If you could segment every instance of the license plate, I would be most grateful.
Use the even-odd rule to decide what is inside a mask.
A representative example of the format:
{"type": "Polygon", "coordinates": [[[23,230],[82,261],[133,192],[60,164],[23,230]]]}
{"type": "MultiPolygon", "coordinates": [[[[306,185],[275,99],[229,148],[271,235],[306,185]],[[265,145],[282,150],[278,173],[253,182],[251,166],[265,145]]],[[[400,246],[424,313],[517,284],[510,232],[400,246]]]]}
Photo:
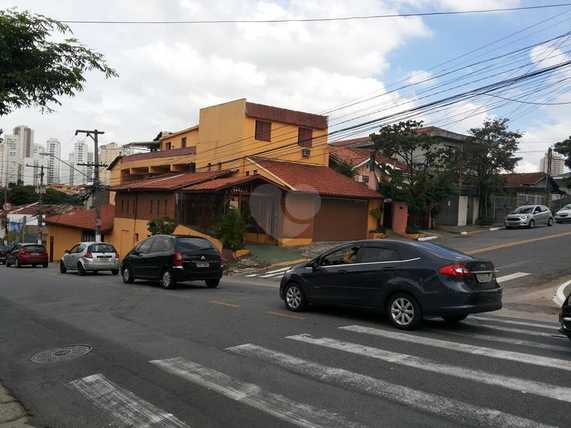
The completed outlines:
{"type": "Polygon", "coordinates": [[[196,266],[199,268],[208,268],[210,266],[209,262],[196,262],[196,266]]]}
{"type": "Polygon", "coordinates": [[[476,277],[479,283],[486,283],[491,281],[492,279],[492,274],[490,273],[486,274],[477,274],[476,277]]]}

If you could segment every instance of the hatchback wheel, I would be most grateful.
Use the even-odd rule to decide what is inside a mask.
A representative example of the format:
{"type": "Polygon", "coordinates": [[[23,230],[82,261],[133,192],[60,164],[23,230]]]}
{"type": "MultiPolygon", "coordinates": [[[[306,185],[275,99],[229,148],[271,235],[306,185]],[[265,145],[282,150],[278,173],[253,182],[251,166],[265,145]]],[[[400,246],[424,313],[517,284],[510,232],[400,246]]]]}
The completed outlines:
{"type": "Polygon", "coordinates": [[[86,275],[86,271],[81,262],[78,262],[77,267],[79,275],[82,276],[86,275]]]}
{"type": "Polygon", "coordinates": [[[171,289],[175,287],[176,283],[170,270],[166,270],[163,274],[161,280],[161,284],[163,288],[167,289],[171,289]]]}
{"type": "Polygon", "coordinates": [[[67,269],[64,263],[62,262],[64,261],[60,261],[59,265],[59,269],[61,274],[65,274],[67,271],[67,269]]]}
{"type": "Polygon", "coordinates": [[[124,267],[122,273],[122,279],[125,284],[132,284],[135,280],[135,278],[130,268],[128,267],[124,267]]]}
{"type": "Polygon", "coordinates": [[[534,220],[530,220],[528,228],[529,227],[530,229],[535,227],[535,222],[534,220]]]}
{"type": "Polygon", "coordinates": [[[401,293],[397,293],[391,297],[387,305],[387,312],[389,316],[389,319],[394,326],[400,329],[407,330],[411,330],[417,328],[422,319],[421,309],[420,307],[414,298],[407,294],[401,293]]]}
{"type": "Polygon", "coordinates": [[[553,227],[554,222],[553,218],[550,218],[548,221],[547,225],[551,227],[552,225],[553,227]]]}
{"type": "Polygon", "coordinates": [[[303,292],[300,286],[296,283],[292,283],[287,286],[285,292],[285,304],[287,309],[294,312],[299,312],[306,308],[307,302],[303,292]]]}

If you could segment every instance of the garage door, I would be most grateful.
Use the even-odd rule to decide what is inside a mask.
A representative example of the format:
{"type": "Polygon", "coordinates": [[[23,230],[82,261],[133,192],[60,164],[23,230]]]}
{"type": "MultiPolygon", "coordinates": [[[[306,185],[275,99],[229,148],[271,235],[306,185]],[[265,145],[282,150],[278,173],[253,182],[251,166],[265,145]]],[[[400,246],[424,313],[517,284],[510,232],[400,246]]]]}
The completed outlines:
{"type": "Polygon", "coordinates": [[[321,208],[315,219],[314,228],[314,241],[335,241],[367,239],[368,201],[337,199],[323,199],[321,208]]]}

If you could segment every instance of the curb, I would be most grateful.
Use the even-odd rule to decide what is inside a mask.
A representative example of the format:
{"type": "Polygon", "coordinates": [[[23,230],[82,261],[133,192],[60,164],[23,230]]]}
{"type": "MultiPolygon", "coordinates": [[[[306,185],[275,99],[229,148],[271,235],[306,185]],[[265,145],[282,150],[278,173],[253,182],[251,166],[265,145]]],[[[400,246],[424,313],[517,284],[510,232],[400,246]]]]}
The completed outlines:
{"type": "Polygon", "coordinates": [[[420,237],[416,240],[421,242],[434,240],[439,238],[439,236],[424,236],[426,237],[420,237]]]}
{"type": "Polygon", "coordinates": [[[562,307],[567,297],[571,292],[571,280],[569,280],[558,287],[552,300],[558,307],[562,307]]]}

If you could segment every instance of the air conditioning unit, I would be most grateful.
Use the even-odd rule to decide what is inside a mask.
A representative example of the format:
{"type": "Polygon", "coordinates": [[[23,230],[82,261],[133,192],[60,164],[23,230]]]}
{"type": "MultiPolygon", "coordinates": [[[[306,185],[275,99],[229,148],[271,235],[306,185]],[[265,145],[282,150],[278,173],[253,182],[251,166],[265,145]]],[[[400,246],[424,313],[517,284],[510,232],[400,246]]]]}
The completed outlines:
{"type": "Polygon", "coordinates": [[[308,148],[303,148],[302,151],[302,157],[305,158],[309,158],[311,154],[311,150],[308,148]]]}
{"type": "Polygon", "coordinates": [[[363,176],[361,175],[357,175],[353,178],[355,178],[355,181],[362,183],[363,181],[363,176]]]}

